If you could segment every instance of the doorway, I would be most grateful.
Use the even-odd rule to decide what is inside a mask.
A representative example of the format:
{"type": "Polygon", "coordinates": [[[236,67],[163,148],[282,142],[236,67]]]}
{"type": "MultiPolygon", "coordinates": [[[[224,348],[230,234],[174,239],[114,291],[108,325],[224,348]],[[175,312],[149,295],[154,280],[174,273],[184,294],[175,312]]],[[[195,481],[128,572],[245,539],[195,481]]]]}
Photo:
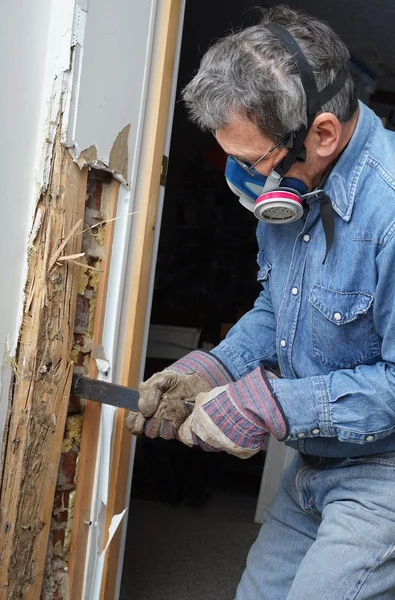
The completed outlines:
{"type": "MultiPolygon", "coordinates": [[[[196,70],[201,57],[212,41],[236,28],[257,23],[258,17],[253,0],[223,0],[215,2],[188,0],[186,7],[169,162],[151,316],[151,331],[145,369],[145,379],[196,347],[209,349],[219,343],[229,329],[252,305],[261,288],[256,279],[255,218],[241,206],[228,188],[223,175],[226,158],[212,136],[201,132],[189,122],[179,93],[196,70]]],[[[140,438],[137,443],[120,600],[177,600],[186,597],[190,600],[228,600],[232,598],[244,567],[246,556],[259,530],[254,517],[265,458],[264,450],[248,462],[223,454],[207,454],[174,442],[140,438]]],[[[353,51],[353,70],[361,99],[373,107],[389,128],[394,122],[394,60],[389,58],[393,37],[387,28],[392,19],[384,16],[388,9],[385,0],[380,1],[383,11],[372,16],[368,3],[351,0],[334,9],[332,0],[301,0],[296,5],[330,22],[353,51]]],[[[260,2],[261,6],[273,5],[277,2],[260,2]]]]}

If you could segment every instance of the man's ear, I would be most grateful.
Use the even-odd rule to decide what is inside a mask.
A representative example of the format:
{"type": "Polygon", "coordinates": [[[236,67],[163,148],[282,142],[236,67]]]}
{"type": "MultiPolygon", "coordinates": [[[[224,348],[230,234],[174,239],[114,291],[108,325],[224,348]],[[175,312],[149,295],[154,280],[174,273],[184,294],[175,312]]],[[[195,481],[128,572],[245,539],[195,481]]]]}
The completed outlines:
{"type": "Polygon", "coordinates": [[[341,139],[342,127],[340,122],[336,116],[331,113],[326,112],[318,115],[315,119],[309,134],[311,133],[312,137],[311,141],[314,145],[316,155],[322,158],[326,158],[331,156],[337,152],[341,139]]]}

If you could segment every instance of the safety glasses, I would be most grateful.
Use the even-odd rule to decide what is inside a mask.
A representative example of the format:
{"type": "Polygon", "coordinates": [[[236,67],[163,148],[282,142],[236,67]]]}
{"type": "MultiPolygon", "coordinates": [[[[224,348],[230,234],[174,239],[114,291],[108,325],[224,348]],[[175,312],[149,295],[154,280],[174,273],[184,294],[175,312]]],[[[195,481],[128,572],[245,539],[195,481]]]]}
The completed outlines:
{"type": "Polygon", "coordinates": [[[258,159],[255,163],[251,164],[247,162],[244,162],[237,158],[231,155],[234,160],[246,171],[253,177],[259,174],[255,169],[258,164],[262,161],[280,146],[286,142],[291,136],[291,134],[287,134],[285,137],[280,140],[277,144],[272,147],[262,156],[258,159]]]}

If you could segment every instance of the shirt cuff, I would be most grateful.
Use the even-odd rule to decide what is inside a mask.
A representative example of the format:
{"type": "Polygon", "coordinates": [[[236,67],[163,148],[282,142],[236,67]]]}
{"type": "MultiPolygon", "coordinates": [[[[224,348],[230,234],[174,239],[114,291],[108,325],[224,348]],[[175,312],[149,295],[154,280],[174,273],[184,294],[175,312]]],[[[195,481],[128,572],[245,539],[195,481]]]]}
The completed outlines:
{"type": "Polygon", "coordinates": [[[324,376],[315,376],[315,377],[291,380],[292,379],[280,379],[270,380],[270,383],[284,414],[287,418],[289,426],[289,435],[287,440],[299,440],[310,437],[336,437],[336,432],[333,426],[331,417],[329,396],[326,385],[326,380],[324,376]]]}

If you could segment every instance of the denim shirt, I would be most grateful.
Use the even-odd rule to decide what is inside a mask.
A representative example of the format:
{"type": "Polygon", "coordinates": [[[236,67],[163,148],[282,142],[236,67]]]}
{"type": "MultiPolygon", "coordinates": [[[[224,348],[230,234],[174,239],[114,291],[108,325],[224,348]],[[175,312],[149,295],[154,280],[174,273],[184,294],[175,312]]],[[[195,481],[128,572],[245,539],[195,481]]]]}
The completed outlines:
{"type": "Polygon", "coordinates": [[[285,443],[305,453],[320,456],[357,456],[395,451],[395,133],[386,130],[377,116],[360,102],[357,126],[349,143],[327,179],[324,189],[331,199],[335,218],[334,241],[324,264],[326,241],[320,214],[319,195],[309,198],[304,218],[291,224],[277,225],[260,222],[257,228],[259,279],[263,288],[252,309],[239,320],[226,337],[212,352],[224,363],[237,380],[261,364],[280,369],[282,379],[273,380],[273,389],[289,422],[290,434],[285,443]]]}

